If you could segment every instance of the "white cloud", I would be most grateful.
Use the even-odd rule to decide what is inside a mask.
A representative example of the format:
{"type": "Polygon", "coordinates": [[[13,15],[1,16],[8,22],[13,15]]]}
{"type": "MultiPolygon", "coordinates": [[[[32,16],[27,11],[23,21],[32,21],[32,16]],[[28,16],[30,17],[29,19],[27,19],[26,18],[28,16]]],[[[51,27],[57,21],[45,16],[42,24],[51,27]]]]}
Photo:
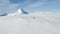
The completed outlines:
{"type": "Polygon", "coordinates": [[[17,4],[11,4],[9,0],[0,0],[0,12],[6,13],[4,12],[8,13],[9,12],[13,12],[16,10],[19,5],[17,4]],[[14,10],[14,11],[13,11],[13,10],[14,10]]]}
{"type": "MultiPolygon", "coordinates": [[[[0,12],[13,12],[17,10],[17,8],[18,8],[22,6],[22,8],[25,8],[25,9],[35,8],[35,7],[39,7],[45,5],[45,4],[50,4],[48,3],[48,0],[36,0],[35,2],[32,2],[33,0],[27,0],[24,3],[21,3],[21,4],[14,4],[10,2],[9,0],[0,0],[0,12]],[[32,2],[32,3],[31,2],[32,2]]],[[[53,0],[52,2],[49,3],[53,4],[53,5],[57,3],[59,5],[59,3],[60,1],[58,0],[55,1],[53,0]]]]}
{"type": "Polygon", "coordinates": [[[34,13],[27,15],[14,16],[10,16],[0,17],[0,34],[60,34],[60,13],[55,13],[45,12],[41,12],[39,13],[34,13]],[[35,19],[32,18],[35,17],[35,19]]]}
{"type": "Polygon", "coordinates": [[[45,3],[46,5],[48,0],[36,0],[36,1],[27,5],[26,8],[33,8],[45,5],[45,3]]]}
{"type": "Polygon", "coordinates": [[[27,8],[30,8],[30,7],[33,8],[33,7],[36,7],[41,5],[44,5],[45,4],[45,2],[40,2],[41,1],[33,2],[32,4],[30,4],[32,2],[32,0],[26,0],[26,2],[20,4],[14,4],[10,2],[9,0],[0,0],[0,14],[2,12],[3,13],[4,12],[5,13],[5,12],[8,13],[8,12],[13,12],[16,11],[18,7],[23,6],[23,5],[27,5],[27,6],[24,6],[27,9],[27,8]],[[40,2],[40,3],[39,2],[40,2]]]}
{"type": "Polygon", "coordinates": [[[48,4],[56,6],[60,6],[60,0],[52,0],[48,1],[48,4]]]}

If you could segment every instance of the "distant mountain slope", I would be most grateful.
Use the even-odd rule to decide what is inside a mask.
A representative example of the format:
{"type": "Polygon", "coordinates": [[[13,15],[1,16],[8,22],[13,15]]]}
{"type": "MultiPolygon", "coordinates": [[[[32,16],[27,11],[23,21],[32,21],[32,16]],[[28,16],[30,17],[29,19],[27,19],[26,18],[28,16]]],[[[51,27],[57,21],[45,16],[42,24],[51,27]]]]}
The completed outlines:
{"type": "Polygon", "coordinates": [[[0,16],[7,16],[9,14],[6,13],[2,13],[4,14],[0,14],[0,16]]]}

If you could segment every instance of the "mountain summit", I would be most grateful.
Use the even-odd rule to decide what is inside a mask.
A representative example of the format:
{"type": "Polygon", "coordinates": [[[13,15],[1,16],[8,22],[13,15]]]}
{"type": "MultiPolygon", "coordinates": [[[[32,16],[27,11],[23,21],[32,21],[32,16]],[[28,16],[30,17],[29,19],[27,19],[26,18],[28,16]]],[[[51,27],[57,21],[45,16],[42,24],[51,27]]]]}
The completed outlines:
{"type": "Polygon", "coordinates": [[[16,12],[8,14],[9,15],[17,15],[26,14],[30,14],[22,9],[18,9],[16,12]]]}
{"type": "Polygon", "coordinates": [[[22,9],[17,9],[19,10],[14,13],[16,15],[27,14],[29,13],[27,12],[22,9]]]}

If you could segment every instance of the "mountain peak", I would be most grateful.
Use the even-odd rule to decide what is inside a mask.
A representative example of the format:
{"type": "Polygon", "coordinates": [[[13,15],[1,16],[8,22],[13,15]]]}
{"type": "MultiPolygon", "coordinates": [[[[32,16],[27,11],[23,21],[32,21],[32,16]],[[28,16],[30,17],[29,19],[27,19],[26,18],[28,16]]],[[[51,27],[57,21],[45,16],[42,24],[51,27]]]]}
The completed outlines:
{"type": "Polygon", "coordinates": [[[19,10],[14,13],[16,14],[20,14],[18,15],[23,14],[28,14],[28,12],[27,12],[22,9],[17,9],[19,10]]]}
{"type": "Polygon", "coordinates": [[[24,14],[29,14],[27,12],[22,9],[18,9],[18,11],[16,11],[17,13],[24,14]]]}
{"type": "Polygon", "coordinates": [[[11,15],[17,15],[26,14],[30,14],[22,9],[18,9],[16,12],[8,14],[11,15]]]}
{"type": "Polygon", "coordinates": [[[6,13],[0,15],[1,16],[5,16],[10,15],[8,16],[17,15],[28,14],[30,14],[22,9],[18,9],[16,12],[8,14],[6,13]]]}

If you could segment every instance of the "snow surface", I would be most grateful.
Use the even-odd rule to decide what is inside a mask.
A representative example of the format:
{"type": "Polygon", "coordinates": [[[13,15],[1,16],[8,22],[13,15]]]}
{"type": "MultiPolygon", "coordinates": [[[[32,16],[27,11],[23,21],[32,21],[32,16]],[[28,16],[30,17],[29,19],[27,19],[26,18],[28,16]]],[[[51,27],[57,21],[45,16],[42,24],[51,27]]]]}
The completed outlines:
{"type": "Polygon", "coordinates": [[[41,12],[43,13],[39,12],[41,13],[33,13],[25,15],[21,15],[9,16],[1,16],[0,19],[0,34],[60,34],[60,13],[46,13],[48,12],[45,13],[41,12]]]}

